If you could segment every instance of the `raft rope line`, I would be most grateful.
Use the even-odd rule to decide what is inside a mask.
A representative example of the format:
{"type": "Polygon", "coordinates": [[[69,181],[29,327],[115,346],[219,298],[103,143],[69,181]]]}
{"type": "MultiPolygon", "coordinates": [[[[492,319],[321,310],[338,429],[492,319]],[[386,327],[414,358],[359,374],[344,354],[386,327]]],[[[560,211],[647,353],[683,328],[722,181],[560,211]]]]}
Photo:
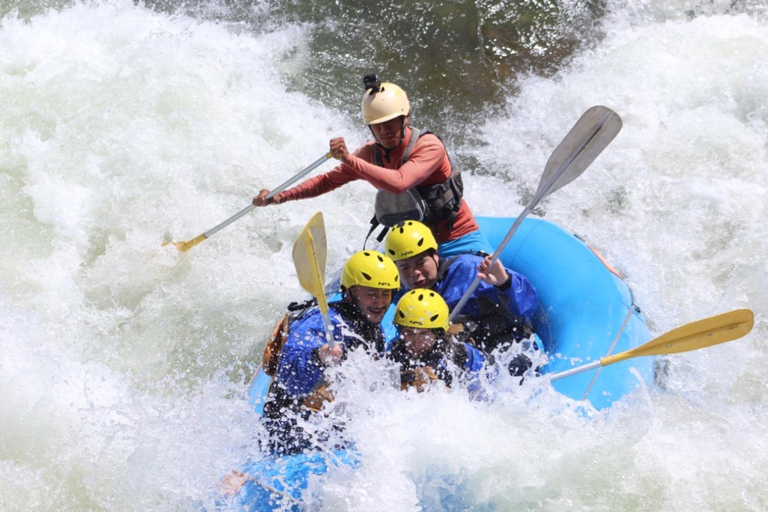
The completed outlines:
{"type": "MultiPolygon", "coordinates": [[[[619,331],[615,337],[608,351],[604,357],[610,356],[614,348],[625,329],[632,314],[637,308],[634,302],[634,296],[630,288],[630,294],[632,298],[632,303],[628,310],[628,312],[619,331]]],[[[602,366],[597,369],[582,398],[582,400],[586,400],[594,384],[602,369],[602,366]]]]}

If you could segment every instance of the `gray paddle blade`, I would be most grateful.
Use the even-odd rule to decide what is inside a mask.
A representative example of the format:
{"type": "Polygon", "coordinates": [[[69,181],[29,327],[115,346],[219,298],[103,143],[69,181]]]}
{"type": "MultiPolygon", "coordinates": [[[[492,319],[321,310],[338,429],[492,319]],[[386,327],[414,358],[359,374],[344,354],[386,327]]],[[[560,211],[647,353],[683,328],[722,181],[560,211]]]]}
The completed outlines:
{"type": "MultiPolygon", "coordinates": [[[[493,255],[492,264],[504,250],[522,221],[536,206],[542,198],[568,184],[580,175],[611,141],[621,129],[621,119],[614,111],[602,106],[595,106],[585,112],[552,154],[546,166],[536,193],[515,221],[493,255]]],[[[450,319],[452,320],[459,314],[471,295],[480,283],[480,278],[476,276],[472,283],[451,312],[450,319]]]]}
{"type": "Polygon", "coordinates": [[[536,198],[540,199],[563,187],[579,176],[595,159],[615,137],[621,129],[622,125],[621,118],[609,108],[602,106],[594,106],[586,111],[554,151],[548,161],[537,191],[536,198]]]}

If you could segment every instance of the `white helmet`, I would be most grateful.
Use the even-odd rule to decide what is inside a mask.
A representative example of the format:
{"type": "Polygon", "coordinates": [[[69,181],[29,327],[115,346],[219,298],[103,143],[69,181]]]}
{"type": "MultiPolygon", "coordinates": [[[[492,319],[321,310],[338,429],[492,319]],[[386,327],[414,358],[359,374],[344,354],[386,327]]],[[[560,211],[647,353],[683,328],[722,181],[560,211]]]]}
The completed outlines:
{"type": "Polygon", "coordinates": [[[385,82],[378,84],[372,84],[373,86],[366,89],[362,102],[362,110],[364,123],[367,125],[377,124],[385,122],[400,116],[407,116],[410,112],[410,105],[405,91],[398,86],[392,83],[385,82]]]}

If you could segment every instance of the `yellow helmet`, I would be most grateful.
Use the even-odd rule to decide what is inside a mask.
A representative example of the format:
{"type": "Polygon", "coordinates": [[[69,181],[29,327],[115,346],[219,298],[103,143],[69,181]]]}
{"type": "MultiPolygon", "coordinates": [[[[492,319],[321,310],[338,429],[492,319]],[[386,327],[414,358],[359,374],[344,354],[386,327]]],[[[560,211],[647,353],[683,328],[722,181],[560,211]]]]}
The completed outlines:
{"type": "Polygon", "coordinates": [[[437,251],[438,245],[431,230],[421,222],[410,220],[397,225],[392,228],[385,241],[385,253],[395,262],[418,255],[430,249],[437,251]]]}
{"type": "Polygon", "coordinates": [[[364,123],[367,125],[383,123],[399,116],[407,116],[410,112],[410,105],[406,93],[398,86],[392,83],[385,82],[380,84],[378,92],[374,92],[374,88],[367,89],[362,100],[362,110],[364,123]]]}
{"type": "Polygon", "coordinates": [[[443,298],[436,292],[426,289],[414,289],[404,295],[399,301],[396,308],[394,323],[401,326],[423,329],[440,329],[447,330],[449,326],[449,309],[443,298]]]}
{"type": "Polygon", "coordinates": [[[352,255],[345,263],[341,277],[341,285],[346,289],[356,285],[372,288],[396,290],[400,288],[399,274],[394,262],[383,254],[376,251],[361,251],[352,255]]]}

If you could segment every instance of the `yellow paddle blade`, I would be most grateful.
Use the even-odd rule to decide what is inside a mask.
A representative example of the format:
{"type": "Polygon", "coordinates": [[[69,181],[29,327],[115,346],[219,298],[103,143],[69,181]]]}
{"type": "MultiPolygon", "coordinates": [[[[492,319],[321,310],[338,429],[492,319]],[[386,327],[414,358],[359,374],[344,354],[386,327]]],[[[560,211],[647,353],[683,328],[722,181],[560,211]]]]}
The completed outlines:
{"type": "Polygon", "coordinates": [[[695,350],[737,339],[749,333],[753,326],[754,320],[753,312],[748,309],[741,309],[693,322],[677,328],[634,349],[600,359],[602,365],[604,366],[636,357],[670,354],[695,350]]]}
{"type": "Polygon", "coordinates": [[[202,242],[207,238],[204,233],[193,239],[188,241],[178,242],[164,242],[161,246],[166,246],[170,244],[174,244],[179,251],[184,252],[188,250],[202,242]]]}
{"type": "Polygon", "coordinates": [[[326,237],[322,212],[318,212],[314,215],[303,229],[296,241],[293,250],[293,258],[299,281],[302,287],[313,296],[317,298],[321,312],[328,313],[328,306],[324,289],[324,276],[326,263],[327,249],[326,237]]]}

